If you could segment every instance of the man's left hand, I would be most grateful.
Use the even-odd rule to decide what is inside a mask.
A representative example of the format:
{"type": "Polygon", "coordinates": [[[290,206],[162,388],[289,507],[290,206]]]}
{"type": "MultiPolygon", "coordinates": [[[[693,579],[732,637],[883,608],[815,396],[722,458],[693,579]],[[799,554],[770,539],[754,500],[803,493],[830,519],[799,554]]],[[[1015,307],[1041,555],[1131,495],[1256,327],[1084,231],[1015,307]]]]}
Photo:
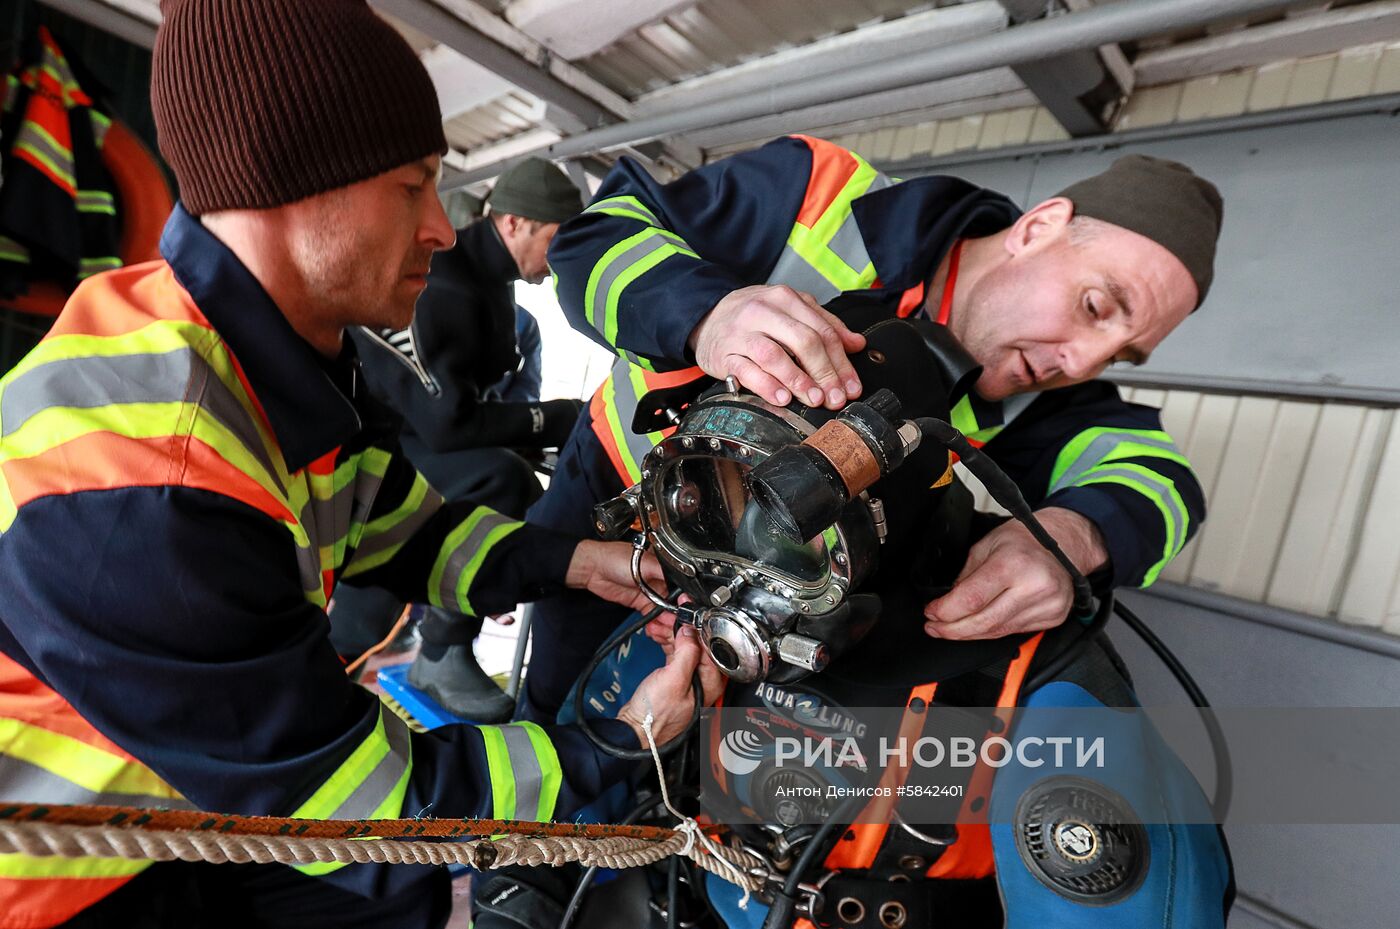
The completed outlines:
{"type": "MultiPolygon", "coordinates": [[[[633,548],[630,543],[584,540],[579,543],[568,568],[565,583],[569,588],[586,589],[601,598],[634,609],[646,611],[653,605],[638,588],[633,579],[630,566],[633,548]]],[[[660,565],[654,556],[648,553],[642,558],[641,573],[653,590],[664,593],[666,581],[660,565]]]]}
{"type": "MultiPolygon", "coordinates": [[[[1073,600],[1072,582],[1063,567],[1020,522],[1011,520],[989,533],[970,550],[968,559],[951,592],[925,606],[925,631],[932,637],[957,640],[999,638],[1007,635],[1053,628],[1065,620],[1073,600]]],[[[1036,512],[1037,518],[1081,571],[1087,574],[1103,566],[1109,558],[1098,528],[1084,516],[1066,509],[1050,507],[1036,512]]]]}

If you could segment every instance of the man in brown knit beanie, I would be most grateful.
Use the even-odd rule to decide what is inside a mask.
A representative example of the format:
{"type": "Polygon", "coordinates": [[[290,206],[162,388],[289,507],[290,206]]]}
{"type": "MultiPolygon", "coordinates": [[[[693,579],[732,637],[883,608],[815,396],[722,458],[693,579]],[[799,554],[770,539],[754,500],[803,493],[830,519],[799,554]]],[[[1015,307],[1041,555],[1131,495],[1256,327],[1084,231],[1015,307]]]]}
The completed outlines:
{"type": "MultiPolygon", "coordinates": [[[[183,194],[162,236],[162,260],[89,278],[74,294],[44,343],[19,364],[0,389],[0,579],[0,802],[116,804],[321,819],[379,819],[420,816],[544,820],[567,817],[631,768],[599,752],[574,728],[449,726],[420,735],[349,678],[328,640],[327,605],[338,583],[387,588],[398,597],[473,616],[506,612],[519,602],[577,587],[630,607],[640,605],[625,544],[596,542],[518,522],[470,502],[446,503],[398,451],[393,421],[363,392],[346,326],[407,326],[433,255],[455,237],[434,189],[445,147],[434,89],[412,49],[361,0],[170,0],[154,51],[152,94],[161,146],[183,194]]],[[[191,865],[11,856],[0,874],[0,926],[441,926],[450,912],[450,884],[443,868],[372,865],[191,865]]],[[[609,742],[642,746],[647,711],[659,742],[675,736],[691,716],[690,679],[698,666],[713,698],[719,678],[690,635],[614,719],[596,724],[609,742]]]]}

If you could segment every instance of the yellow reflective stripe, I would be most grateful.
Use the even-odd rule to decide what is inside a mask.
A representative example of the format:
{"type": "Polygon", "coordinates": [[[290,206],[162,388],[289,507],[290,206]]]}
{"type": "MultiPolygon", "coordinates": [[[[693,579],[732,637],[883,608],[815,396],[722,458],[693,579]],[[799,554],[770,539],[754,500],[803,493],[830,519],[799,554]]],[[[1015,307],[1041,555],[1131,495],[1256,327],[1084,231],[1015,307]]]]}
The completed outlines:
{"type": "Polygon", "coordinates": [[[111,120],[94,109],[88,109],[93,123],[93,129],[95,142],[98,149],[101,150],[105,147],[106,136],[110,129],[111,125],[111,120]]]}
{"type": "Polygon", "coordinates": [[[0,471],[0,535],[9,530],[17,516],[17,508],[12,494],[9,489],[8,483],[4,476],[3,471],[0,471]]]}
{"type": "Polygon", "coordinates": [[[28,724],[14,718],[0,718],[0,753],[39,767],[94,794],[115,793],[179,800],[182,795],[147,767],[67,735],[28,724]]]}
{"type": "Polygon", "coordinates": [[[627,471],[631,485],[640,482],[640,464],[634,460],[627,443],[627,434],[620,423],[617,410],[617,398],[615,382],[615,376],[610,376],[605,382],[604,387],[603,404],[609,429],[621,460],[627,471]]]}
{"type": "Polygon", "coordinates": [[[52,406],[33,414],[0,445],[0,462],[31,457],[90,433],[102,431],[133,439],[157,438],[172,435],[191,435],[215,449],[224,459],[262,486],[275,499],[286,501],[282,488],[290,482],[276,445],[269,438],[260,416],[256,415],[226,351],[213,331],[195,324],[160,321],[120,336],[67,335],[45,339],[0,381],[0,393],[20,377],[46,364],[193,350],[208,367],[239,408],[227,414],[242,417],[239,423],[226,423],[204,407],[188,401],[129,402],[82,408],[52,406]],[[252,428],[248,441],[262,448],[250,448],[233,429],[238,424],[252,428]]]}
{"type": "MultiPolygon", "coordinates": [[[[306,801],[291,814],[292,818],[309,819],[331,819],[391,753],[393,748],[386,730],[385,708],[379,703],[376,725],[368,735],[306,801]]],[[[398,774],[395,784],[367,815],[344,817],[357,819],[392,818],[400,813],[412,761],[406,761],[403,771],[398,774]]],[[[403,722],[395,718],[391,725],[403,726],[403,722]]]]}
{"type": "MultiPolygon", "coordinates": [[[[391,820],[403,815],[403,798],[409,789],[409,776],[413,771],[412,760],[405,759],[405,763],[392,788],[373,809],[361,815],[361,811],[342,809],[342,804],[350,797],[350,793],[320,816],[305,816],[299,812],[292,815],[298,818],[336,818],[340,820],[391,820]]],[[[390,716],[389,725],[401,727],[400,739],[409,739],[409,726],[382,703],[379,707],[379,726],[371,736],[381,735],[384,749],[372,763],[358,770],[358,781],[351,786],[351,793],[384,764],[392,750],[391,740],[384,733],[386,711],[390,716]]],[[[345,862],[315,862],[310,865],[294,865],[295,869],[310,877],[318,877],[346,866],[345,862]]]]}
{"type": "Polygon", "coordinates": [[[510,519],[486,507],[477,507],[461,524],[449,533],[441,548],[429,577],[429,600],[435,605],[457,610],[470,615],[474,615],[468,594],[478,572],[495,545],[522,526],[522,522],[510,519]]]}
{"type": "Polygon", "coordinates": [[[1077,483],[1082,475],[1098,464],[1134,457],[1163,458],[1190,468],[1189,463],[1166,432],[1159,430],[1132,429],[1108,426],[1090,428],[1079,433],[1058,453],[1052,472],[1050,482],[1051,492],[1077,483]]]}
{"type": "Polygon", "coordinates": [[[479,727],[487,759],[492,795],[492,819],[516,819],[515,781],[504,736],[497,726],[479,727]]]}
{"type": "Polygon", "coordinates": [[[697,254],[681,239],[671,232],[655,227],[649,227],[611,246],[593,267],[585,291],[585,316],[590,325],[602,335],[609,345],[616,347],[617,318],[616,309],[622,293],[635,279],[667,258],[676,255],[698,258],[697,254]],[[597,317],[601,306],[604,318],[600,322],[597,317]]]}
{"type": "Polygon", "coordinates": [[[119,257],[85,258],[80,259],[78,279],[82,280],[104,271],[120,268],[123,263],[119,257]]]}
{"type": "Polygon", "coordinates": [[[598,213],[634,219],[650,225],[659,227],[659,223],[655,215],[637,197],[624,195],[609,198],[589,205],[583,212],[588,213],[598,213]]]}
{"type": "Polygon", "coordinates": [[[871,287],[878,276],[870,260],[860,269],[850,268],[843,259],[827,248],[827,240],[821,238],[819,233],[800,224],[795,224],[787,242],[807,262],[834,286],[843,291],[865,289],[871,287]]]}
{"type": "Polygon", "coordinates": [[[27,264],[30,260],[28,249],[11,238],[4,236],[0,236],[0,259],[27,264]]]}
{"type": "Polygon", "coordinates": [[[357,551],[342,577],[350,577],[383,565],[394,558],[410,538],[412,534],[405,534],[400,538],[395,538],[387,545],[381,548],[374,543],[382,537],[387,536],[404,523],[416,516],[422,516],[414,525],[415,529],[441,507],[442,500],[419,473],[404,502],[392,512],[378,517],[365,524],[355,543],[357,551]],[[430,494],[435,498],[428,512],[423,511],[430,494]],[[361,556],[361,551],[367,548],[373,549],[361,556]]]}
{"type": "Polygon", "coordinates": [[[847,222],[852,221],[851,204],[866,192],[879,176],[878,172],[857,154],[850,153],[857,163],[857,169],[814,224],[810,228],[800,223],[794,223],[787,244],[805,261],[833,286],[842,291],[865,289],[872,286],[877,277],[873,264],[867,259],[863,267],[857,268],[851,266],[829,246],[833,239],[847,222]]]}
{"type": "Polygon", "coordinates": [[[968,438],[980,442],[985,443],[990,441],[1005,428],[1005,424],[997,424],[984,427],[980,427],[968,396],[964,396],[952,409],[950,415],[950,423],[968,438]]]}
{"type": "MultiPolygon", "coordinates": [[[[616,345],[619,322],[618,307],[622,293],[634,281],[670,257],[680,255],[698,259],[698,255],[683,243],[679,245],[667,242],[629,265],[617,278],[609,289],[605,308],[606,320],[603,334],[606,341],[612,345],[616,345]]],[[[663,234],[662,238],[672,238],[663,234]]]]}
{"type": "Polygon", "coordinates": [[[1172,480],[1137,463],[1117,462],[1091,469],[1075,486],[1085,486],[1096,483],[1111,483],[1128,488],[1145,497],[1155,505],[1163,518],[1165,539],[1162,559],[1148,569],[1140,586],[1145,588],[1154,583],[1160,573],[1180,551],[1184,546],[1189,526],[1189,513],[1172,480]]]}
{"type": "Polygon", "coordinates": [[[103,191],[79,190],[77,200],[77,208],[80,213],[100,213],[116,216],[115,199],[112,194],[103,191]]]}
{"type": "Polygon", "coordinates": [[[21,133],[30,132],[38,136],[41,141],[53,149],[55,156],[62,156],[71,160],[71,149],[60,142],[39,123],[29,120],[24,123],[21,133]]]}
{"type": "Polygon", "coordinates": [[[562,781],[562,767],[555,747],[543,730],[536,724],[527,721],[515,724],[525,729],[535,752],[542,775],[539,806],[536,817],[537,821],[546,822],[552,821],[562,781]]]}
{"type": "Polygon", "coordinates": [[[71,172],[58,165],[55,161],[33,144],[22,139],[18,139],[14,144],[14,150],[24,152],[36,160],[69,186],[76,188],[76,180],[71,172]]]}
{"type": "Polygon", "coordinates": [[[0,878],[17,880],[34,879],[94,879],[128,877],[138,874],[155,862],[148,860],[131,860],[117,857],[109,858],[87,857],[69,858],[58,855],[40,856],[31,856],[15,853],[0,854],[0,878]]]}

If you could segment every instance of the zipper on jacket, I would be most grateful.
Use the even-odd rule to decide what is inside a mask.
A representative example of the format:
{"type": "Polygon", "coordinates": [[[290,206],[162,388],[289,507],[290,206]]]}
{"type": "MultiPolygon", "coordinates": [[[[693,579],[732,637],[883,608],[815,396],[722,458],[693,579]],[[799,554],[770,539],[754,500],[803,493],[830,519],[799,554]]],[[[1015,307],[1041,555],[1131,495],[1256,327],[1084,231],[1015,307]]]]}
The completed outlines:
{"type": "MultiPolygon", "coordinates": [[[[410,369],[430,395],[436,397],[441,395],[441,387],[416,358],[412,359],[396,348],[372,328],[365,326],[358,327],[376,343],[410,369]]],[[[414,324],[410,323],[409,329],[416,356],[421,354],[414,324]]]]}

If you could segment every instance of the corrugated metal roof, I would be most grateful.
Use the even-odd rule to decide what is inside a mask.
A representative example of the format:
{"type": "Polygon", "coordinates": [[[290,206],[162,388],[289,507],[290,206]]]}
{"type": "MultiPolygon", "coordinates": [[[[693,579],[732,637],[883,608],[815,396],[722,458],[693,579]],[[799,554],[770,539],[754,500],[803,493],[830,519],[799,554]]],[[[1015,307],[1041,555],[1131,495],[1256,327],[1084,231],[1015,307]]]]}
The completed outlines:
{"type": "Polygon", "coordinates": [[[703,0],[695,6],[672,14],[576,64],[624,96],[631,99],[653,90],[787,48],[802,45],[866,25],[941,6],[952,6],[957,2],[912,2],[908,0],[823,0],[817,4],[803,0],[703,0]]]}
{"type": "MultiPolygon", "coordinates": [[[[701,0],[640,28],[606,48],[571,65],[627,100],[770,55],[940,7],[956,6],[972,0],[701,0]]],[[[1001,93],[944,105],[948,110],[910,110],[862,119],[860,123],[805,127],[837,136],[857,131],[863,144],[879,141],[881,148],[946,150],[948,146],[985,145],[1000,134],[1004,124],[1019,126],[1022,118],[1007,107],[1024,108],[1025,100],[1015,94],[1001,93]],[[1011,112],[1003,118],[978,116],[982,112],[1011,112]],[[946,113],[960,119],[928,122],[946,113]]],[[[1238,72],[1241,62],[1230,63],[1229,54],[1197,56],[1190,46],[1203,38],[1229,42],[1232,35],[1260,36],[1293,23],[1301,27],[1341,11],[1386,11],[1400,6],[1395,0],[1321,0],[1309,7],[1284,14],[1256,16],[1122,46],[1129,59],[1170,49],[1187,51],[1186,57],[1149,68],[1173,85],[1212,74],[1238,72]]],[[[518,89],[452,118],[445,125],[452,147],[466,152],[532,131],[547,123],[546,108],[537,97],[518,89]]],[[[1311,57],[1368,41],[1393,42],[1400,13],[1392,12],[1380,34],[1361,39],[1354,38],[1369,22],[1353,28],[1351,41],[1310,48],[1305,37],[1290,54],[1287,41],[1264,46],[1284,60],[1311,57]]],[[[102,0],[108,5],[152,22],[159,20],[159,0],[102,0]]],[[[1126,102],[1119,121],[1132,126],[1159,95],[1144,87],[1126,102]]],[[[470,2],[486,12],[502,17],[511,0],[453,0],[439,3],[445,10],[470,2]]],[[[394,23],[420,53],[436,45],[435,39],[398,22],[394,23]]],[[[1044,113],[1034,112],[1032,138],[1048,138],[1059,129],[1044,113]]],[[[718,131],[710,145],[737,146],[736,133],[718,131]]],[[[1250,90],[1251,98],[1266,90],[1270,81],[1261,74],[1250,90]]],[[[1078,10],[1106,0],[1064,0],[1078,10]]],[[[1388,74],[1389,55],[1378,69],[1388,74]]],[[[1313,37],[1314,45],[1331,39],[1313,37]]],[[[703,132],[694,140],[706,145],[703,132]]],[[[1286,100],[1304,99],[1293,93],[1286,100]]]]}
{"type": "Polygon", "coordinates": [[[455,149],[465,151],[482,145],[501,140],[538,127],[544,118],[543,105],[536,97],[523,92],[513,91],[489,103],[472,109],[448,121],[444,127],[450,145],[455,149]]]}

